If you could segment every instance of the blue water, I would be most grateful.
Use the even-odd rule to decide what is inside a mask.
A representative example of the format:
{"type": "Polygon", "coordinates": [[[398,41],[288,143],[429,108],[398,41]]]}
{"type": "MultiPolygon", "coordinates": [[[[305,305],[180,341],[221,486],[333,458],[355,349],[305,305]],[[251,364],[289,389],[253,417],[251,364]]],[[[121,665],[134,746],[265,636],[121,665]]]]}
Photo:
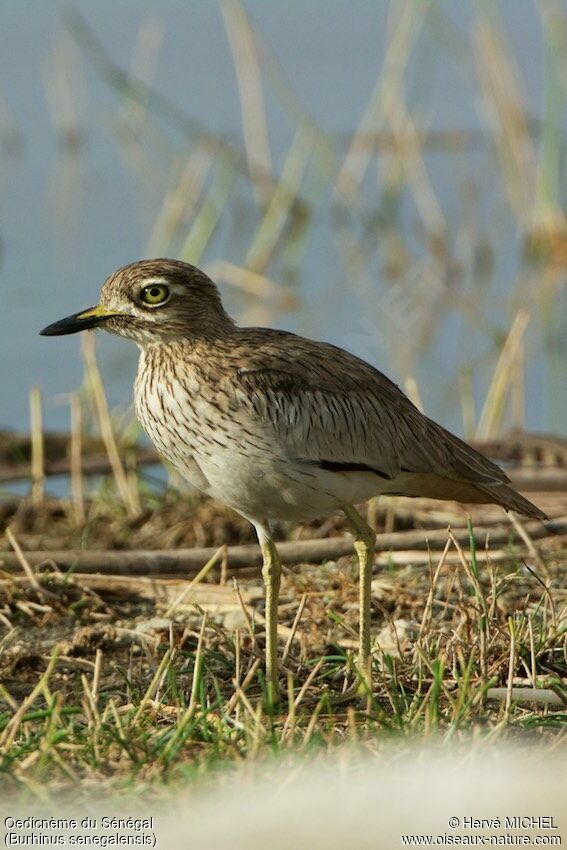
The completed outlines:
{"type": "MultiPolygon", "coordinates": [[[[79,52],[78,65],[85,94],[80,106],[85,145],[72,152],[63,148],[51,124],[44,91],[45,65],[65,31],[62,5],[42,0],[5,0],[0,5],[0,91],[13,115],[24,145],[18,153],[5,144],[0,167],[0,341],[3,379],[0,383],[0,428],[27,429],[29,387],[42,387],[47,428],[68,427],[67,394],[82,382],[79,338],[40,339],[38,329],[57,318],[96,303],[100,283],[118,266],[142,256],[174,171],[175,159],[188,145],[179,132],[163,125],[163,148],[146,147],[147,165],[138,171],[111,129],[121,102],[79,52]]],[[[408,371],[416,375],[427,412],[458,430],[463,430],[455,381],[459,367],[473,361],[476,400],[483,399],[495,360],[487,337],[479,333],[456,311],[439,316],[433,281],[438,272],[430,263],[413,202],[405,198],[400,220],[414,259],[400,292],[385,272],[379,230],[369,232],[371,251],[367,270],[353,286],[337,245],[337,228],[330,191],[317,192],[317,170],[311,167],[303,184],[313,221],[306,250],[292,283],[301,299],[301,309],[273,315],[273,324],[340,344],[369,359],[400,382],[408,371]],[[415,350],[414,343],[431,317],[437,318],[425,352],[415,350]],[[404,323],[404,304],[416,313],[411,323],[404,323]]],[[[326,0],[278,3],[256,0],[245,5],[306,112],[333,138],[339,160],[346,150],[340,136],[356,128],[383,64],[388,3],[326,0]]],[[[139,25],[150,15],[163,24],[165,37],[153,86],[213,134],[220,134],[242,149],[241,115],[233,63],[218,5],[207,0],[81,0],[74,4],[115,62],[128,69],[139,25]]],[[[506,300],[520,268],[521,240],[489,148],[482,146],[453,155],[432,151],[425,156],[428,175],[450,227],[457,232],[462,214],[463,186],[475,186],[476,223],[496,252],[486,310],[495,326],[505,331],[515,313],[506,300]]],[[[458,35],[444,36],[433,16],[420,36],[409,69],[406,95],[409,105],[425,111],[429,128],[479,131],[486,127],[474,76],[471,29],[480,5],[444,2],[433,6],[448,14],[458,35]]],[[[529,109],[536,119],[542,115],[543,39],[535,4],[526,0],[497,4],[513,52],[519,61],[529,109]]],[[[567,413],[548,377],[546,357],[536,318],[528,330],[527,425],[537,429],[567,430],[567,413]]],[[[204,263],[220,258],[241,264],[259,215],[245,188],[231,200],[218,234],[207,248],[204,263]]],[[[111,405],[128,408],[137,353],[134,346],[101,333],[97,348],[111,405]]],[[[273,159],[279,170],[295,130],[267,81],[266,104],[273,159]]],[[[376,166],[372,164],[364,189],[370,213],[380,204],[375,196],[376,166]]],[[[230,309],[238,315],[250,302],[224,287],[230,309]]],[[[289,271],[278,261],[268,272],[276,279],[285,279],[289,271]]],[[[557,316],[564,316],[565,301],[557,300],[557,316]]],[[[4,143],[6,125],[2,109],[0,119],[4,143]]]]}

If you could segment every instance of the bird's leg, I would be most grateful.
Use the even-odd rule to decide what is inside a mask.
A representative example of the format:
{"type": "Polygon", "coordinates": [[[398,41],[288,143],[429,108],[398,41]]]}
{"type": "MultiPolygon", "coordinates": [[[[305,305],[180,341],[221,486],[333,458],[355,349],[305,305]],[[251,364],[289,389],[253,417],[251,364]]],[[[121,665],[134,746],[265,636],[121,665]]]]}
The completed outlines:
{"type": "Polygon", "coordinates": [[[265,520],[262,524],[255,524],[263,558],[262,576],[264,581],[266,598],[265,610],[266,630],[266,645],[265,649],[266,665],[266,674],[269,703],[274,705],[279,699],[279,683],[277,641],[278,605],[281,571],[281,563],[274,543],[271,536],[268,524],[265,520]]]}
{"type": "Polygon", "coordinates": [[[355,538],[354,545],[359,564],[359,643],[358,664],[361,675],[367,680],[369,671],[371,642],[370,628],[371,606],[371,585],[376,535],[353,506],[345,505],[343,510],[353,530],[355,538]]]}

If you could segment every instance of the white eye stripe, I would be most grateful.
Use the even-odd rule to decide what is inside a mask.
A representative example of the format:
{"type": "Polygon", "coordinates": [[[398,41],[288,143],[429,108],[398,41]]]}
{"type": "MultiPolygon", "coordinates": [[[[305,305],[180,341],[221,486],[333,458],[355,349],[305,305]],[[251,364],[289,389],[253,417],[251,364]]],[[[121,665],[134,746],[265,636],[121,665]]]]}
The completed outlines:
{"type": "Polygon", "coordinates": [[[141,290],[146,289],[146,287],[154,285],[167,287],[171,293],[182,295],[186,292],[186,287],[182,284],[174,283],[165,278],[155,277],[157,278],[150,278],[144,281],[141,286],[141,290]]]}
{"type": "Polygon", "coordinates": [[[146,289],[150,286],[166,286],[171,290],[171,286],[167,278],[163,277],[151,277],[144,281],[143,279],[141,288],[146,289]]]}

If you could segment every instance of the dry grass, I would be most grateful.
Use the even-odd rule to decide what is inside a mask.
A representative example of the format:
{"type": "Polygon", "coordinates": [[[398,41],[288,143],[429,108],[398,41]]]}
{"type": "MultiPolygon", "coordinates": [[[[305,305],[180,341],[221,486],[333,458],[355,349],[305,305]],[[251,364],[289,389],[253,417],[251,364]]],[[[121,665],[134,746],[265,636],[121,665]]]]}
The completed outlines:
{"type": "MultiPolygon", "coordinates": [[[[477,568],[474,535],[467,551],[454,544],[449,534],[442,556],[432,554],[429,569],[411,565],[379,571],[373,581],[373,631],[375,638],[373,689],[363,701],[339,699],[356,677],[357,586],[354,559],[285,569],[280,606],[280,628],[285,698],[278,709],[267,705],[263,669],[263,593],[258,572],[236,580],[228,577],[221,558],[188,590],[187,580],[65,575],[48,563],[34,578],[8,573],[1,578],[2,675],[0,737],[5,788],[39,790],[99,786],[126,789],[182,782],[224,763],[306,748],[333,748],[348,740],[374,751],[393,737],[451,740],[476,732],[505,739],[529,735],[554,748],[564,740],[567,716],[565,641],[567,614],[565,602],[566,569],[561,541],[549,539],[538,545],[538,567],[513,560],[477,568]],[[516,689],[528,687],[541,691],[524,704],[516,689]],[[462,566],[447,563],[450,552],[456,552],[462,566]]],[[[207,542],[247,540],[250,530],[208,501],[167,500],[152,507],[146,530],[158,544],[179,532],[182,517],[187,541],[206,528],[207,542]]],[[[73,522],[62,507],[56,519],[51,504],[39,509],[30,502],[11,521],[24,550],[50,539],[73,522]]],[[[108,545],[106,534],[127,527],[126,508],[99,503],[98,543],[108,545]]],[[[340,533],[339,522],[328,522],[326,533],[340,533]]]]}

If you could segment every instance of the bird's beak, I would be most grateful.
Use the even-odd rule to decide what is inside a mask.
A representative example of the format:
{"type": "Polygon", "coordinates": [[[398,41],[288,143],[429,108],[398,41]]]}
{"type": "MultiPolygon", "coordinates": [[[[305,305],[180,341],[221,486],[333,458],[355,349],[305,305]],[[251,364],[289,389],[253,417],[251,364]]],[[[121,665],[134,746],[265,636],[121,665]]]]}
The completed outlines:
{"type": "Polygon", "coordinates": [[[120,314],[114,311],[110,311],[98,304],[97,306],[78,313],[73,314],[45,327],[40,331],[40,335],[48,336],[51,335],[66,335],[93,328],[99,325],[105,321],[120,314]]]}

